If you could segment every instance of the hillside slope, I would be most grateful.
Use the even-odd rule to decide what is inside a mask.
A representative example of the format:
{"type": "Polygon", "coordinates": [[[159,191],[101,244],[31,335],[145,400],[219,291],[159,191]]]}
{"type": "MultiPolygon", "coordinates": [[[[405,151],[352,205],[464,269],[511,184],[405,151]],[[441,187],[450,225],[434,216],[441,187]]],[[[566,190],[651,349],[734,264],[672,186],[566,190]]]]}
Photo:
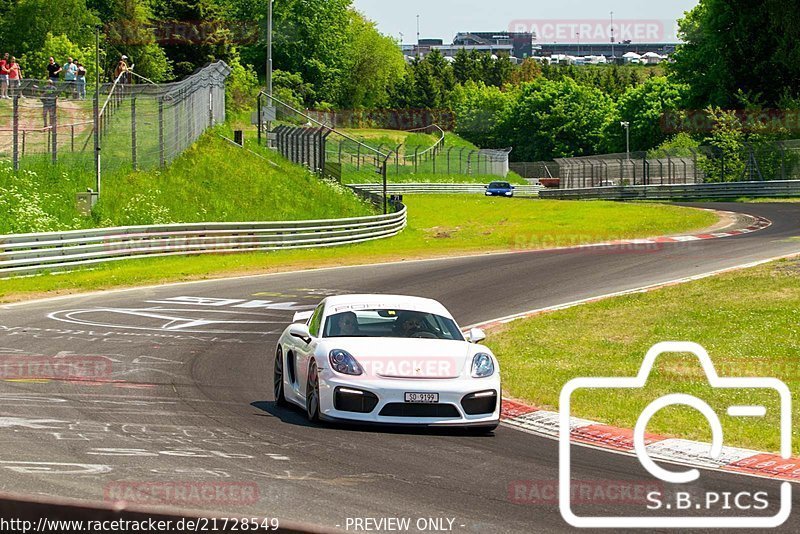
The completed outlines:
{"type": "Polygon", "coordinates": [[[374,213],[372,207],[341,186],[322,181],[302,167],[292,164],[276,154],[265,150],[256,155],[237,147],[219,136],[231,134],[225,125],[209,132],[166,169],[144,172],[119,172],[103,176],[102,196],[91,217],[79,217],[74,195],[94,185],[93,176],[85,171],[47,164],[14,173],[7,162],[0,162],[0,234],[63,230],[105,226],[195,222],[223,222],[321,219],[369,215],[374,213]]]}

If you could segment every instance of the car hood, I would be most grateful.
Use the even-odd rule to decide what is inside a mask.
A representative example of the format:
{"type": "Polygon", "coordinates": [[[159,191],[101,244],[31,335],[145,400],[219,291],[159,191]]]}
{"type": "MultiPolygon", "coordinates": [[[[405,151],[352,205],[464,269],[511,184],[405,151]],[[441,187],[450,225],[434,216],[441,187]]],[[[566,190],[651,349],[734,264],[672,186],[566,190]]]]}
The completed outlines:
{"type": "Polygon", "coordinates": [[[472,351],[475,346],[463,341],[393,338],[337,338],[325,340],[322,347],[326,353],[334,349],[341,349],[347,351],[359,362],[367,377],[378,378],[407,378],[434,379],[457,378],[461,376],[472,355],[472,351]]]}

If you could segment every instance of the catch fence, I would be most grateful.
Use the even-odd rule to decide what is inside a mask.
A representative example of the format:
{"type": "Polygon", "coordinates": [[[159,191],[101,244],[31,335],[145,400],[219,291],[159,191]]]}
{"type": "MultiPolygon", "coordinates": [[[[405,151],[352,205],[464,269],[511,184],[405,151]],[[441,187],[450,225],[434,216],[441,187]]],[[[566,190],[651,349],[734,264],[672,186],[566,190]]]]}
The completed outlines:
{"type": "Polygon", "coordinates": [[[223,62],[216,62],[199,70],[194,74],[178,82],[161,84],[144,81],[126,84],[122,78],[100,86],[99,99],[90,90],[88,95],[77,84],[69,82],[53,83],[26,79],[10,100],[0,101],[0,158],[10,160],[15,169],[31,168],[43,163],[60,163],[75,169],[97,171],[99,161],[95,159],[95,142],[99,143],[103,172],[124,168],[146,170],[165,166],[196,141],[206,128],[225,120],[225,80],[231,69],[223,62]]]}

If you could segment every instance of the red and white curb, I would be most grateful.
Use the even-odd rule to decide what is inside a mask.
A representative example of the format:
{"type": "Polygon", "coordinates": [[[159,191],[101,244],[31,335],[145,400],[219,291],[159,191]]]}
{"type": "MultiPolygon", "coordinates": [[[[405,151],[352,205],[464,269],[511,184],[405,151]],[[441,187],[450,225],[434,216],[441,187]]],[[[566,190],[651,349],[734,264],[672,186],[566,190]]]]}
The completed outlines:
{"type": "MultiPolygon", "coordinates": [[[[695,467],[733,472],[754,476],[800,483],[800,458],[783,459],[780,455],[739,448],[724,446],[718,459],[708,457],[710,445],[705,443],[650,434],[646,434],[645,440],[648,453],[653,459],[695,467]]],[[[633,431],[583,419],[570,418],[570,439],[572,443],[634,455],[633,431]]],[[[501,419],[506,425],[558,440],[560,420],[558,413],[538,409],[516,401],[503,399],[501,419]]]]}
{"type": "Polygon", "coordinates": [[[579,249],[584,248],[607,247],[614,246],[618,247],[629,246],[652,245],[659,245],[671,243],[682,243],[739,236],[763,230],[772,226],[773,222],[765,218],[727,211],[713,210],[703,210],[734,217],[746,217],[751,220],[749,226],[742,228],[725,231],[711,232],[691,235],[673,236],[619,240],[601,243],[581,245],[570,247],[579,249]]]}

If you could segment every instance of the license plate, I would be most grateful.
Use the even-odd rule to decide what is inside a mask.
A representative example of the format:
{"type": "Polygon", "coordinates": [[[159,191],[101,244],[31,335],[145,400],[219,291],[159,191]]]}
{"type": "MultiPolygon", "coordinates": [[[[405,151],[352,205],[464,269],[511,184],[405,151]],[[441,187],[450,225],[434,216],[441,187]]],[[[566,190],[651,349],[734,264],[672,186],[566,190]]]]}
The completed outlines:
{"type": "Polygon", "coordinates": [[[405,393],[405,402],[407,403],[430,404],[439,402],[439,393],[405,393]]]}

